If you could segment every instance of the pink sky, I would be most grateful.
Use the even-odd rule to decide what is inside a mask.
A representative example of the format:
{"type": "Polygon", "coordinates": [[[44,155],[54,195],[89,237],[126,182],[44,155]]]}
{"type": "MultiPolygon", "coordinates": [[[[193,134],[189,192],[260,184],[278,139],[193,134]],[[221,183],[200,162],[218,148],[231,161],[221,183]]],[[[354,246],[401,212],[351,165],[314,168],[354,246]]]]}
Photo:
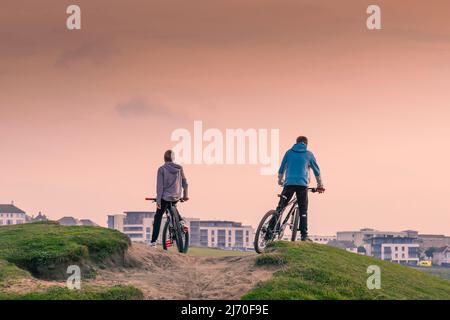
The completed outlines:
{"type": "MultiPolygon", "coordinates": [[[[77,0],[82,10],[82,31],[69,31],[65,28],[66,8],[72,1],[8,1],[3,2],[0,14],[0,151],[0,204],[13,201],[30,215],[40,211],[55,219],[68,215],[91,219],[105,226],[107,214],[154,209],[142,199],[155,193],[155,176],[164,151],[175,144],[169,140],[171,132],[179,127],[192,130],[193,120],[202,120],[206,128],[280,129],[280,158],[300,134],[308,136],[322,170],[327,193],[310,197],[310,234],[331,234],[336,231],[370,227],[393,230],[415,229],[425,233],[450,233],[449,194],[450,164],[450,90],[450,2],[408,0],[408,5],[391,1],[348,1],[344,2],[285,0],[105,1],[77,0]],[[367,5],[376,3],[382,7],[383,31],[367,31],[365,23],[367,5]]],[[[278,189],[275,176],[260,176],[258,166],[188,165],[185,169],[191,187],[191,201],[181,206],[182,214],[192,217],[237,220],[255,226],[264,213],[276,205],[278,189]]]]}

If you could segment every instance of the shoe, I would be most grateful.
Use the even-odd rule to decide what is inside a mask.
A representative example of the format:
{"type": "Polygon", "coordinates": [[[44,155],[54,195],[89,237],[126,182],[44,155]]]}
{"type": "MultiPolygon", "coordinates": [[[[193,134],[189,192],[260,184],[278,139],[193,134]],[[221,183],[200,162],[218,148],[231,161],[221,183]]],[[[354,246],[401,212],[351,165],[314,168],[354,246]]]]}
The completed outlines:
{"type": "Polygon", "coordinates": [[[156,246],[156,242],[152,242],[148,245],[151,246],[149,247],[156,248],[157,244],[156,246]]]}
{"type": "Polygon", "coordinates": [[[301,241],[310,243],[314,242],[308,237],[303,237],[302,236],[301,241]]]}

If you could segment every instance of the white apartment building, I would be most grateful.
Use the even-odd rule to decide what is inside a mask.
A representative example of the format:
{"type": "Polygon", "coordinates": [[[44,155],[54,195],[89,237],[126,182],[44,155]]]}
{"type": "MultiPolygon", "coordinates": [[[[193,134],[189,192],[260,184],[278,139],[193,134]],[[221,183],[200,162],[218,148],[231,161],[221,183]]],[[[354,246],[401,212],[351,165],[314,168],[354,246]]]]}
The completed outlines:
{"type": "Polygon", "coordinates": [[[419,261],[419,244],[417,238],[405,237],[398,237],[384,236],[382,237],[376,237],[366,240],[364,247],[366,251],[366,255],[373,256],[383,260],[404,264],[417,265],[419,261]]]}
{"type": "MultiPolygon", "coordinates": [[[[233,250],[253,250],[253,245],[254,231],[252,227],[243,225],[238,222],[230,221],[202,220],[194,218],[183,218],[189,228],[190,240],[190,246],[200,246],[233,250]]],[[[150,243],[153,230],[153,223],[155,212],[132,211],[122,214],[108,215],[108,228],[115,229],[120,231],[125,234],[133,241],[137,242],[150,243]]],[[[161,242],[162,232],[165,222],[165,217],[163,219],[158,241],[161,242]]]]}
{"type": "Polygon", "coordinates": [[[209,220],[192,219],[190,222],[190,244],[194,246],[200,246],[218,248],[232,250],[254,250],[253,242],[254,240],[254,230],[251,226],[243,225],[239,222],[231,221],[209,220]]]}
{"type": "MultiPolygon", "coordinates": [[[[108,215],[108,228],[117,230],[127,235],[132,241],[137,242],[150,243],[153,229],[153,224],[155,212],[139,211],[129,211],[122,214],[108,215]]],[[[162,229],[164,227],[165,219],[163,218],[159,240],[161,239],[162,229]]]]}
{"type": "Polygon", "coordinates": [[[0,226],[9,225],[22,224],[26,222],[26,213],[12,204],[0,204],[0,226]]]}
{"type": "Polygon", "coordinates": [[[343,231],[337,232],[336,241],[352,241],[356,247],[364,246],[366,241],[372,238],[377,237],[401,237],[418,238],[418,232],[413,230],[409,230],[398,232],[385,231],[381,231],[365,228],[367,229],[362,229],[358,231],[343,231]]]}

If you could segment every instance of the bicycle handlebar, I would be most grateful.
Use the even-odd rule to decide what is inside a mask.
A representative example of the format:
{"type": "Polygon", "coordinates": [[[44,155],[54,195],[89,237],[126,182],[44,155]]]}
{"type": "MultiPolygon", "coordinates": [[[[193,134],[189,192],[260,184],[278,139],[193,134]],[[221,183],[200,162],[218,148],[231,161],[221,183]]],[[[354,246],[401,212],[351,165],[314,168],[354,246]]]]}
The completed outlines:
{"type": "MultiPolygon", "coordinates": [[[[155,198],[145,198],[145,200],[156,202],[158,200],[155,198]]],[[[181,202],[185,202],[185,200],[183,199],[178,200],[181,202]]]]}

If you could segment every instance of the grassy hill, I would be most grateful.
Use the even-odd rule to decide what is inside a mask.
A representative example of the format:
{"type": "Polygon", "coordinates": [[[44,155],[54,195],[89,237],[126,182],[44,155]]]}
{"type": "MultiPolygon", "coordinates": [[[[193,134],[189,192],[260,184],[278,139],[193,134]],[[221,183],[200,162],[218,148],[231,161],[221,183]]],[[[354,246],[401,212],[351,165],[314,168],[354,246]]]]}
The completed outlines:
{"type": "Polygon", "coordinates": [[[20,268],[28,271],[34,276],[47,279],[65,279],[67,266],[71,264],[78,264],[87,277],[93,270],[92,265],[100,266],[112,259],[120,261],[129,245],[129,238],[117,231],[99,227],[85,226],[62,226],[54,222],[38,222],[26,224],[0,227],[0,259],[10,262],[20,268]]]}
{"type": "Polygon", "coordinates": [[[45,286],[36,291],[20,292],[11,292],[6,289],[21,281],[38,282],[38,279],[66,280],[68,276],[66,272],[69,265],[79,265],[82,272],[82,279],[95,277],[95,271],[99,268],[104,268],[110,265],[124,265],[124,255],[130,243],[126,236],[117,231],[98,227],[84,226],[61,226],[55,222],[39,222],[20,225],[4,226],[0,227],[0,300],[11,299],[143,299],[142,291],[130,286],[120,286],[105,287],[82,285],[82,290],[70,290],[64,287],[64,282],[58,286],[45,286]]]}
{"type": "Polygon", "coordinates": [[[309,243],[301,243],[277,242],[272,246],[273,252],[258,256],[256,263],[260,265],[276,265],[281,268],[270,281],[264,283],[242,297],[244,299],[365,299],[450,299],[450,281],[430,275],[416,269],[349,252],[329,246],[309,243]],[[368,290],[366,283],[368,276],[367,267],[371,265],[378,265],[381,270],[381,290],[368,290]]]}

